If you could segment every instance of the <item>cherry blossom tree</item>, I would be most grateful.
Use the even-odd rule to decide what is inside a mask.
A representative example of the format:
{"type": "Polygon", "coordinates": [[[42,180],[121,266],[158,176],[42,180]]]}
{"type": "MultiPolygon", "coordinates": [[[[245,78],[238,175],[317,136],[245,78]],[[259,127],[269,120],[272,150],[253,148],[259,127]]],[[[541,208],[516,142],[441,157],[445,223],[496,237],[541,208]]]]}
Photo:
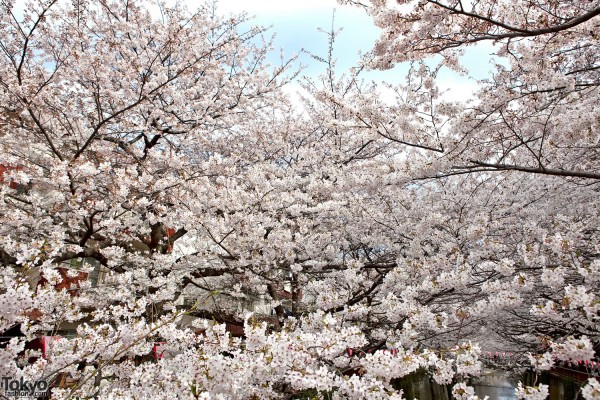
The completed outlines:
{"type": "MultiPolygon", "coordinates": [[[[325,64],[322,77],[305,80],[302,108],[290,102],[282,89],[294,76],[291,59],[271,67],[264,61],[270,45],[260,28],[249,28],[244,16],[220,18],[210,4],[193,13],[182,6],[159,5],[152,13],[147,2],[74,2],[32,1],[19,18],[11,2],[2,2],[0,151],[2,155],[0,327],[20,330],[21,336],[2,343],[0,374],[32,381],[67,376],[76,383],[51,390],[54,398],[289,398],[384,399],[402,398],[394,380],[424,369],[440,384],[452,385],[455,399],[475,399],[467,378],[481,373],[480,351],[502,344],[531,352],[532,364],[540,371],[561,360],[592,358],[598,341],[598,249],[597,102],[593,3],[522,9],[523,20],[505,21],[502,13],[513,4],[476,4],[472,12],[455,5],[422,2],[389,9],[385,2],[373,2],[369,11],[386,30],[365,67],[386,67],[395,62],[414,61],[405,83],[385,85],[397,95],[394,103],[381,99],[381,87],[361,80],[361,67],[340,75],[334,66],[335,30],[329,34],[330,54],[315,58],[325,64]],[[420,61],[429,54],[442,54],[445,65],[457,69],[461,47],[481,40],[496,40],[502,58],[493,80],[482,82],[476,100],[468,106],[448,100],[436,85],[438,70],[420,61]],[[38,335],[60,331],[67,323],[77,328],[74,339],[53,339],[45,357],[24,347],[38,335]],[[274,316],[253,314],[239,304],[256,297],[267,298],[274,316]],[[163,342],[169,357],[151,361],[146,357],[156,342],[163,342]],[[244,337],[235,337],[219,321],[244,325],[244,337]],[[88,279],[99,269],[108,277],[100,286],[88,279]],[[288,300],[282,297],[281,283],[289,283],[288,300]],[[550,87],[544,74],[553,73],[550,87]]],[[[548,388],[519,387],[519,395],[537,398],[548,388]]],[[[593,399],[598,385],[592,380],[582,393],[593,399]]]]}
{"type": "MultiPolygon", "coordinates": [[[[451,254],[462,261],[466,281],[477,282],[468,296],[457,297],[453,304],[463,302],[461,330],[484,340],[494,334],[518,347],[539,353],[531,358],[537,368],[548,369],[555,361],[592,358],[598,347],[597,275],[599,250],[597,246],[598,140],[598,50],[596,33],[600,9],[597,2],[549,2],[373,1],[369,2],[341,1],[365,7],[383,32],[365,66],[387,69],[399,62],[420,62],[431,56],[441,56],[441,65],[433,69],[421,63],[413,69],[411,89],[401,96],[399,104],[392,107],[353,102],[346,103],[358,125],[377,134],[377,139],[402,144],[415,154],[408,174],[418,181],[421,192],[430,191],[440,212],[430,224],[440,226],[450,235],[439,244],[457,243],[451,254]],[[460,107],[441,96],[434,82],[440,66],[467,73],[459,60],[467,47],[484,41],[493,44],[495,70],[490,78],[482,80],[472,102],[460,107]]],[[[542,393],[543,389],[531,389],[531,393],[542,393]]],[[[430,243],[440,234],[430,234],[430,243]]]]}

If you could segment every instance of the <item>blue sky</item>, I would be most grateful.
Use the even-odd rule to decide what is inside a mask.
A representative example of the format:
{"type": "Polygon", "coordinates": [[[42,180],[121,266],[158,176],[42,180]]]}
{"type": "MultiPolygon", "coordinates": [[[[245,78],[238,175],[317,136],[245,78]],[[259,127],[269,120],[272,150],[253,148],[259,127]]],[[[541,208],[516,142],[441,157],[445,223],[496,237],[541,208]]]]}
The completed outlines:
{"type": "MultiPolygon", "coordinates": [[[[345,71],[358,64],[360,51],[365,52],[370,50],[379,34],[379,29],[374,26],[370,17],[362,10],[355,7],[341,6],[334,0],[275,1],[261,0],[246,1],[234,0],[218,0],[218,9],[223,13],[234,13],[245,11],[254,18],[254,24],[271,27],[270,32],[276,35],[274,45],[285,50],[285,54],[290,55],[305,50],[321,56],[326,56],[328,44],[326,35],[317,29],[321,28],[329,31],[332,25],[332,19],[335,9],[335,27],[342,30],[337,39],[334,54],[337,59],[337,65],[340,71],[345,71]]],[[[325,68],[305,54],[300,56],[300,60],[307,68],[303,71],[306,75],[315,76],[325,68]]],[[[274,61],[278,58],[279,54],[277,51],[273,56],[274,61]]],[[[396,72],[392,75],[404,76],[396,72]]]]}
{"type": "MultiPolygon", "coordinates": [[[[248,11],[250,15],[254,15],[256,24],[273,27],[269,30],[276,35],[275,46],[283,48],[286,54],[298,53],[303,49],[322,56],[327,55],[327,38],[325,34],[318,31],[318,27],[330,31],[335,8],[335,27],[342,30],[337,39],[335,49],[335,54],[338,58],[338,66],[342,71],[356,65],[359,60],[359,51],[367,52],[371,48],[378,36],[379,31],[373,24],[369,16],[360,9],[353,7],[339,6],[335,1],[321,0],[322,5],[288,10],[284,9],[266,10],[261,9],[248,11]]],[[[306,73],[311,75],[320,71],[321,67],[306,55],[300,58],[307,67],[306,73]]],[[[222,0],[221,3],[235,2],[235,0],[222,0]]]]}
{"type": "MultiPolygon", "coordinates": [[[[379,31],[365,11],[356,7],[338,5],[337,0],[311,0],[289,1],[259,0],[218,0],[218,10],[225,14],[245,11],[254,16],[254,23],[263,26],[271,26],[270,32],[276,35],[274,43],[276,48],[282,48],[287,55],[298,53],[303,49],[322,56],[327,55],[327,37],[317,29],[330,30],[333,13],[335,8],[335,27],[343,29],[337,38],[334,55],[338,60],[337,66],[339,72],[344,72],[359,62],[359,52],[366,52],[370,50],[379,35],[379,31]]],[[[493,48],[487,43],[468,50],[462,61],[476,79],[480,79],[489,76],[491,69],[490,58],[493,48]]],[[[475,82],[446,70],[440,74],[439,85],[448,89],[460,98],[466,99],[475,86],[475,82]]],[[[393,69],[386,71],[370,71],[364,74],[363,79],[402,83],[408,66],[400,65],[393,69]]],[[[308,76],[316,76],[323,71],[324,67],[306,55],[301,55],[300,62],[308,67],[302,72],[308,76]]],[[[273,63],[278,61],[279,53],[277,50],[272,56],[273,63]]]]}

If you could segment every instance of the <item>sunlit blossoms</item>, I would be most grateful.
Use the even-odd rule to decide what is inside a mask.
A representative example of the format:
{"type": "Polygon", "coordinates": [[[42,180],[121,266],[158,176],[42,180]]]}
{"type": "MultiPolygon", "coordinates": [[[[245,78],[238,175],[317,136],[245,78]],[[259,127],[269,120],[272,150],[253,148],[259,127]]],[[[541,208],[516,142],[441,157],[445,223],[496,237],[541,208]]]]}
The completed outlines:
{"type": "Polygon", "coordinates": [[[591,378],[586,386],[582,388],[582,394],[586,400],[593,400],[600,399],[600,384],[595,378],[591,378]]]}
{"type": "Polygon", "coordinates": [[[523,386],[520,382],[516,391],[517,398],[521,399],[534,400],[540,400],[547,399],[549,393],[548,386],[543,384],[536,386],[523,386]]]}

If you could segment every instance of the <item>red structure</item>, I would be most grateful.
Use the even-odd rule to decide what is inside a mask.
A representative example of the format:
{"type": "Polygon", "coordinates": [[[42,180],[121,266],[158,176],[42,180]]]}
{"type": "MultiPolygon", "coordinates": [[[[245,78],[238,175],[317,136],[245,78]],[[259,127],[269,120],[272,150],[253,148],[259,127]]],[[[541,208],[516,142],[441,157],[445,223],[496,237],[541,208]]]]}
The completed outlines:
{"type": "MultiPolygon", "coordinates": [[[[15,170],[20,170],[23,168],[21,167],[15,167],[7,166],[0,164],[0,184],[6,183],[5,182],[4,178],[4,174],[6,171],[15,170]]],[[[15,182],[11,180],[8,184],[9,187],[13,189],[17,189],[19,185],[15,182]]]]}
{"type": "Polygon", "coordinates": [[[167,343],[165,342],[155,342],[153,346],[153,351],[152,353],[155,360],[158,360],[163,358],[165,350],[161,348],[167,343]]]}
{"type": "MultiPolygon", "coordinates": [[[[66,289],[72,296],[76,295],[78,291],[80,286],[80,282],[88,280],[88,273],[84,272],[77,272],[75,276],[71,276],[75,270],[70,269],[61,267],[55,268],[60,274],[62,279],[59,283],[55,285],[56,290],[66,289]]],[[[49,282],[42,276],[38,282],[38,286],[45,286],[49,282]]]]}

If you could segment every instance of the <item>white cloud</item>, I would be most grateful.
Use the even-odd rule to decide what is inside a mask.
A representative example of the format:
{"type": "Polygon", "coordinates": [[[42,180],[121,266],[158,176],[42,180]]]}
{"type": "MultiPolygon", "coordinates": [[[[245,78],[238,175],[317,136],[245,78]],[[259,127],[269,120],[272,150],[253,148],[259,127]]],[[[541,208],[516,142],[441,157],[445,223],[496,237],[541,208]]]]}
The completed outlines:
{"type": "Polygon", "coordinates": [[[437,82],[441,90],[446,91],[442,96],[445,100],[452,101],[467,102],[471,100],[475,97],[474,94],[479,87],[476,82],[471,80],[462,79],[454,81],[448,80],[441,80],[437,82]]]}

